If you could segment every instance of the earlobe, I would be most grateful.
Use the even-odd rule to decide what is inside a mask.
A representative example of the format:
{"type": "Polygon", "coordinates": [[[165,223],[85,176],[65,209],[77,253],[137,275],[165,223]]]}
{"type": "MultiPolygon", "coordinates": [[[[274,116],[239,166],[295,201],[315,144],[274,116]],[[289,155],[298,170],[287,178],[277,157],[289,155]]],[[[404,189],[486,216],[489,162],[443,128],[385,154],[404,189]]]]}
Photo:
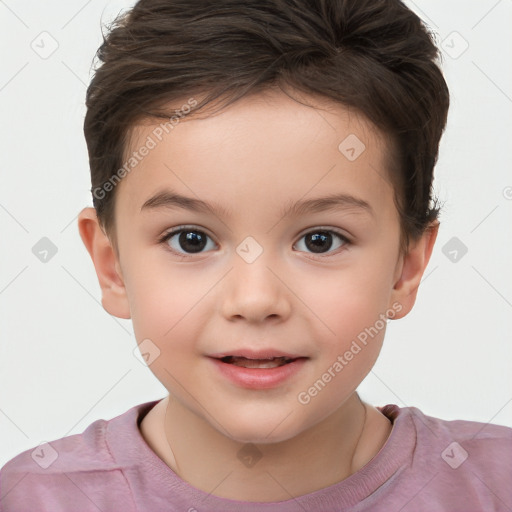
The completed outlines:
{"type": "Polygon", "coordinates": [[[80,213],[78,219],[78,226],[80,235],[85,246],[90,255],[93,262],[102,292],[102,304],[105,310],[112,315],[121,318],[127,319],[131,318],[128,298],[123,278],[117,256],[107,236],[101,228],[98,221],[95,209],[90,207],[86,207],[80,213]]]}
{"type": "Polygon", "coordinates": [[[412,243],[407,252],[403,257],[400,274],[393,287],[391,298],[391,304],[398,302],[402,307],[399,314],[395,315],[396,319],[406,316],[411,310],[414,305],[421,280],[430,259],[438,232],[439,226],[439,222],[436,220],[430,224],[421,237],[412,243]]]}

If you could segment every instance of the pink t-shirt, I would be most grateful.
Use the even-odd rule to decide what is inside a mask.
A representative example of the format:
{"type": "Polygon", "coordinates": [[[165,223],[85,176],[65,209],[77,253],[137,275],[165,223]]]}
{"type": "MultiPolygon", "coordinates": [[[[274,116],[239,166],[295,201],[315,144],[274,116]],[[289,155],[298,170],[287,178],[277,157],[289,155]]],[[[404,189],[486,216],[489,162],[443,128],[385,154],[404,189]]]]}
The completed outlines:
{"type": "Polygon", "coordinates": [[[62,438],[21,453],[9,461],[0,471],[0,512],[38,511],[57,512],[157,512],[161,511],[198,512],[305,512],[350,512],[435,512],[512,511],[512,428],[497,425],[466,421],[446,421],[425,415],[415,407],[399,408],[396,404],[378,408],[394,423],[391,434],[377,455],[361,469],[341,482],[311,493],[279,502],[260,503],[239,501],[213,496],[194,487],[175,474],[147,445],[138,427],[143,417],[159,400],[141,404],[110,420],[96,420],[83,433],[62,438]]]}

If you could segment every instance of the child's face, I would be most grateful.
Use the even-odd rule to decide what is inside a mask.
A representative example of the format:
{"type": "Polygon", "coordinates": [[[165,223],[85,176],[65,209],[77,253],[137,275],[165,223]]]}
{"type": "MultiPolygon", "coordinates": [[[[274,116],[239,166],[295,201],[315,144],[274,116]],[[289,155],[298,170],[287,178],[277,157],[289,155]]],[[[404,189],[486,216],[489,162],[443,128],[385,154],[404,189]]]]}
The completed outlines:
{"type": "MultiPolygon", "coordinates": [[[[104,289],[103,304],[110,313],[132,318],[137,343],[149,338],[150,368],[175,398],[223,434],[242,442],[273,442],[291,438],[333,413],[346,401],[371,369],[381,349],[387,316],[398,319],[412,308],[419,278],[428,261],[430,247],[408,266],[399,253],[400,225],[386,166],[385,142],[364,120],[336,105],[329,111],[303,106],[282,94],[245,98],[212,118],[182,120],[118,185],[115,211],[120,261],[116,266],[122,286],[104,289]],[[289,378],[263,389],[247,387],[226,377],[210,354],[236,354],[240,350],[271,349],[307,358],[289,378]],[[171,204],[158,207],[142,207],[153,196],[166,191],[221,207],[223,212],[196,211],[171,204]],[[293,204],[336,194],[353,197],[368,204],[367,208],[348,200],[337,209],[301,211],[285,216],[282,211],[293,204]],[[188,243],[184,233],[159,244],[158,239],[180,225],[202,233],[188,243]],[[153,362],[155,345],[161,353],[153,362]]],[[[138,127],[132,140],[129,154],[143,146],[158,124],[138,127]]]]}

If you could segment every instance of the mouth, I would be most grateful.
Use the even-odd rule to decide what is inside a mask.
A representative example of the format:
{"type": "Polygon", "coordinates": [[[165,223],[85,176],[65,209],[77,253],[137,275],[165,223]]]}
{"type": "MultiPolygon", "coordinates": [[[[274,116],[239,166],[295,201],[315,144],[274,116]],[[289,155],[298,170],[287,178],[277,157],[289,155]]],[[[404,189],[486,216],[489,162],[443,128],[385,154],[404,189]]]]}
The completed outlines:
{"type": "Polygon", "coordinates": [[[290,353],[288,354],[279,353],[275,350],[260,350],[259,352],[241,349],[236,355],[218,353],[209,357],[222,377],[239,387],[255,390],[266,390],[278,388],[287,380],[297,378],[304,367],[309,358],[290,353]],[[241,356],[240,352],[245,353],[241,356]]]}
{"type": "Polygon", "coordinates": [[[226,356],[218,359],[222,362],[236,366],[247,368],[274,368],[286,365],[299,359],[306,359],[304,358],[290,358],[282,356],[262,359],[253,359],[240,356],[226,356]]]}

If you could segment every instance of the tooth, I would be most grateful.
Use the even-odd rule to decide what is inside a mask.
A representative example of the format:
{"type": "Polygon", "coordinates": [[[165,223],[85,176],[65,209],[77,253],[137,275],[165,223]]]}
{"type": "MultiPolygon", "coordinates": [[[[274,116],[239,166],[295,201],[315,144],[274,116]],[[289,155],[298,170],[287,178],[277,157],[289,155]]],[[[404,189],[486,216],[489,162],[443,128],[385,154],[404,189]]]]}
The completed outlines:
{"type": "Polygon", "coordinates": [[[250,368],[273,368],[282,365],[278,362],[274,361],[265,361],[249,360],[244,361],[236,361],[231,364],[241,367],[250,368]]]}
{"type": "Polygon", "coordinates": [[[228,362],[237,366],[249,368],[272,368],[284,365],[287,361],[287,357],[282,357],[267,359],[249,359],[242,357],[231,356],[228,362]]]}

